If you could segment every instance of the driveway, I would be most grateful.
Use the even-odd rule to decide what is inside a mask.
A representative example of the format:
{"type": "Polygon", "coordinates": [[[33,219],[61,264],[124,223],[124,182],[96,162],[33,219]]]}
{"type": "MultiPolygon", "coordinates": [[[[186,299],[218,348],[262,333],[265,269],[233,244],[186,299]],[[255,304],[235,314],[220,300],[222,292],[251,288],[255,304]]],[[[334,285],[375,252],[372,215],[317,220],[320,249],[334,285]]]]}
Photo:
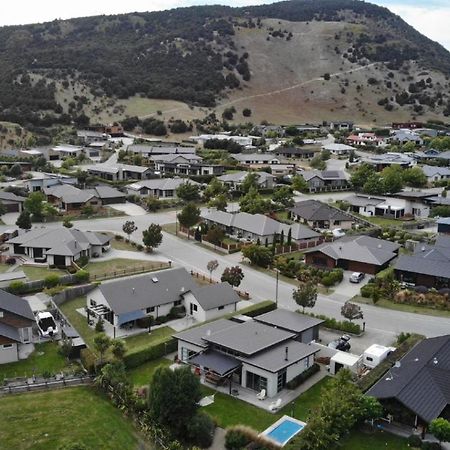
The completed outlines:
{"type": "Polygon", "coordinates": [[[15,225],[16,222],[19,216],[19,213],[15,212],[10,212],[12,213],[7,213],[1,216],[1,218],[6,225],[15,225]]]}
{"type": "Polygon", "coordinates": [[[344,277],[342,282],[337,286],[334,289],[332,296],[337,299],[342,298],[343,302],[359,294],[361,287],[368,283],[368,282],[372,276],[368,275],[359,283],[352,283],[349,281],[350,277],[353,272],[351,271],[344,271],[344,277]]]}
{"type": "Polygon", "coordinates": [[[107,206],[120,211],[130,216],[142,216],[147,214],[146,210],[140,206],[133,203],[127,202],[125,203],[111,204],[107,206]]]}

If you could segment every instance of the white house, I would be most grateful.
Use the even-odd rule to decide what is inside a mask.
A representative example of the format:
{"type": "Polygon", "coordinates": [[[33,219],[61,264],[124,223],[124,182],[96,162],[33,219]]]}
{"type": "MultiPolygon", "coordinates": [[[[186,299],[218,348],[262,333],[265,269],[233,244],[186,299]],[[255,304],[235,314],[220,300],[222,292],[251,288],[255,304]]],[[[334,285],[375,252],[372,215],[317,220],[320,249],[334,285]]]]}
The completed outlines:
{"type": "Polygon", "coordinates": [[[194,185],[200,186],[199,184],[191,180],[184,178],[174,177],[176,178],[167,178],[144,180],[136,182],[127,186],[127,194],[129,195],[150,196],[162,199],[176,199],[177,197],[176,190],[182,185],[188,183],[194,185]]]}

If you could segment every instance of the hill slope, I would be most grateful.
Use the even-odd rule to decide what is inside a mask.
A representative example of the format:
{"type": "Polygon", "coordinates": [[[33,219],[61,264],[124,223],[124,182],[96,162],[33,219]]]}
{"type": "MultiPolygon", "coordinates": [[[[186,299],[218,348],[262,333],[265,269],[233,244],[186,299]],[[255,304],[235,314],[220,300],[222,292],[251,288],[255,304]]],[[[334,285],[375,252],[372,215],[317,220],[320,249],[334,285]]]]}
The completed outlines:
{"type": "Polygon", "coordinates": [[[33,25],[0,28],[0,119],[22,124],[29,128],[45,127],[55,123],[68,124],[72,120],[81,125],[87,124],[86,114],[93,121],[119,119],[127,115],[147,116],[158,110],[167,111],[166,116],[194,118],[204,116],[208,111],[202,108],[216,108],[218,112],[231,105],[252,108],[252,121],[264,119],[283,122],[351,117],[364,122],[389,121],[389,111],[396,120],[419,116],[438,118],[450,114],[450,99],[448,77],[450,73],[450,54],[442,46],[427,39],[385,8],[354,0],[296,0],[255,7],[235,8],[216,6],[184,8],[160,12],[91,17],[33,25]]]}

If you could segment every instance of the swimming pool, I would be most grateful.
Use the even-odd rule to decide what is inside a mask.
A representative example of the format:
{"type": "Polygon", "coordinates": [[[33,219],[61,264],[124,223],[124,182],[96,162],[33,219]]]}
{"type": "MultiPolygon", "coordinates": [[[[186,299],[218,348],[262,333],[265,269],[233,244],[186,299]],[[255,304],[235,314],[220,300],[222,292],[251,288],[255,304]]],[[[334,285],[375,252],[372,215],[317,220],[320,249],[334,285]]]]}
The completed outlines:
{"type": "Polygon", "coordinates": [[[285,415],[277,421],[261,434],[270,439],[280,446],[284,446],[286,444],[297,434],[305,427],[305,423],[291,417],[285,415]]]}

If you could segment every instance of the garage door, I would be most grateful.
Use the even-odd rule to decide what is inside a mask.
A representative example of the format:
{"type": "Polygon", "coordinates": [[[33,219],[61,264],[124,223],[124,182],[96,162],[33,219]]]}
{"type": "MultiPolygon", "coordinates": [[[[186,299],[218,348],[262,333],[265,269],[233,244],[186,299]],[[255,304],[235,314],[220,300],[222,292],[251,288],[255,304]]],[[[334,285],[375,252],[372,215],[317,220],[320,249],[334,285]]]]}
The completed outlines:
{"type": "Polygon", "coordinates": [[[54,265],[60,267],[64,267],[66,266],[65,261],[65,256],[57,255],[55,255],[54,258],[54,265]]]}
{"type": "Polygon", "coordinates": [[[7,212],[19,212],[19,204],[16,204],[13,203],[9,204],[4,204],[4,208],[5,207],[7,212]]]}

